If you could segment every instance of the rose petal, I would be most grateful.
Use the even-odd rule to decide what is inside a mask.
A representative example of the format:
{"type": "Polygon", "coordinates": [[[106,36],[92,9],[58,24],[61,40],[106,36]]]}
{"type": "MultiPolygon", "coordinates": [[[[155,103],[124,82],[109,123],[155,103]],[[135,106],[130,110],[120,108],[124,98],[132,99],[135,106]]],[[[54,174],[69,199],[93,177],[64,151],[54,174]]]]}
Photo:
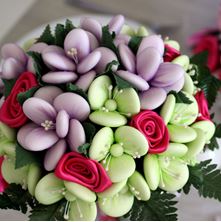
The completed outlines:
{"type": "Polygon", "coordinates": [[[42,122],[43,124],[46,120],[53,121],[54,121],[56,117],[56,111],[52,105],[45,101],[39,98],[38,98],[33,97],[26,100],[23,105],[23,110],[26,116],[34,122],[39,125],[41,125],[42,122]]]}
{"type": "Polygon", "coordinates": [[[62,110],[58,112],[56,119],[56,132],[59,137],[62,138],[66,137],[67,134],[69,129],[69,116],[65,110],[62,110]]]}

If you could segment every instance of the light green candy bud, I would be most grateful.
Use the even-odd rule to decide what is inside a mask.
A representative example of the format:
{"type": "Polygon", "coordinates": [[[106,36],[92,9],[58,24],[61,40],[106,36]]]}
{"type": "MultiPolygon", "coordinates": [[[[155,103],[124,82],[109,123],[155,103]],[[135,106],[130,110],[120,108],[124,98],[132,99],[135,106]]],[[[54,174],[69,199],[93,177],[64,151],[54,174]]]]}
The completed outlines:
{"type": "Polygon", "coordinates": [[[65,198],[66,200],[71,202],[76,200],[76,196],[72,194],[72,193],[67,190],[65,193],[65,198]]]}
{"type": "Polygon", "coordinates": [[[190,63],[189,57],[185,55],[181,55],[177,57],[173,60],[172,61],[173,64],[177,64],[183,67],[185,71],[187,71],[190,63]]]}
{"type": "Polygon", "coordinates": [[[149,32],[146,27],[142,26],[140,26],[137,31],[136,35],[141,37],[145,37],[149,35],[149,32]]]}
{"type": "Polygon", "coordinates": [[[194,93],[194,91],[195,87],[192,79],[186,72],[184,76],[185,77],[184,84],[182,91],[184,91],[191,95],[195,94],[194,93]]]}
{"type": "Polygon", "coordinates": [[[124,34],[131,36],[134,36],[136,34],[133,28],[128,25],[123,25],[122,30],[121,28],[121,33],[124,34]]]}
{"type": "Polygon", "coordinates": [[[166,151],[162,153],[159,154],[159,156],[168,156],[173,158],[178,157],[179,157],[179,158],[184,156],[187,153],[188,149],[186,145],[179,143],[169,143],[169,144],[166,151]]]}
{"type": "Polygon", "coordinates": [[[178,42],[174,40],[165,40],[164,43],[172,47],[173,48],[177,49],[176,50],[180,51],[180,46],[178,42]]]}
{"type": "Polygon", "coordinates": [[[22,47],[24,51],[28,51],[31,46],[36,43],[37,39],[33,38],[31,39],[30,39],[25,42],[24,43],[22,47]]]}

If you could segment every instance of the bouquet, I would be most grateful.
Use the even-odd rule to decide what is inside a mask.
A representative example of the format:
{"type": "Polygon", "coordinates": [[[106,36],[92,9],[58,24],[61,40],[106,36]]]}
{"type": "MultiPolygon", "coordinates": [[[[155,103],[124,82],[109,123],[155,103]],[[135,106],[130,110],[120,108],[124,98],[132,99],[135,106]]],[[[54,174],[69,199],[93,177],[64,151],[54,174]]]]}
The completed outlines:
{"type": "Polygon", "coordinates": [[[221,137],[221,125],[214,123],[208,109],[214,103],[217,92],[221,85],[220,81],[211,75],[204,63],[204,54],[196,55],[190,59],[187,55],[182,55],[178,42],[168,39],[163,39],[160,35],[150,34],[143,26],[136,30],[126,25],[122,15],[116,15],[105,27],[92,18],[83,18],[79,26],[75,26],[67,19],[65,24],[57,24],[54,32],[47,26],[40,37],[26,42],[23,49],[13,43],[6,44],[1,48],[2,62],[1,80],[0,139],[1,170],[0,179],[0,208],[18,210],[25,213],[30,209],[30,220],[177,220],[175,197],[183,191],[186,195],[192,186],[198,189],[200,195],[221,201],[221,172],[209,159],[201,162],[197,159],[198,154],[208,149],[213,150],[218,148],[217,139],[221,137]]]}

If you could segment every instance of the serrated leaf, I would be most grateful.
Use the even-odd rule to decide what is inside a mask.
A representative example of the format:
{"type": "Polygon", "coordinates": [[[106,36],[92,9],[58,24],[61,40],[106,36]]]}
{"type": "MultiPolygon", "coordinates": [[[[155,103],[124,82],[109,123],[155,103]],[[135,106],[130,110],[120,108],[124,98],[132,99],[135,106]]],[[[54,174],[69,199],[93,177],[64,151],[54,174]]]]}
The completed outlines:
{"type": "Polygon", "coordinates": [[[215,164],[209,164],[211,163],[211,159],[209,160],[203,161],[198,164],[194,166],[189,166],[189,172],[190,176],[188,181],[184,188],[184,191],[188,191],[190,189],[185,187],[189,187],[193,186],[197,189],[200,196],[211,198],[215,199],[221,202],[221,190],[220,186],[221,182],[221,170],[217,169],[217,165],[215,164]]]}
{"type": "Polygon", "coordinates": [[[38,86],[36,87],[34,87],[24,92],[19,93],[17,96],[17,100],[22,106],[23,104],[27,99],[32,97],[34,94],[39,88],[38,86]]]}
{"type": "Polygon", "coordinates": [[[16,147],[16,154],[15,169],[16,169],[20,168],[29,164],[35,163],[39,163],[41,162],[41,158],[39,156],[37,152],[32,152],[25,149],[19,144],[17,142],[16,147]]]}
{"type": "Polygon", "coordinates": [[[174,194],[170,194],[160,190],[156,190],[156,191],[151,192],[151,198],[147,201],[138,201],[136,198],[135,200],[132,208],[127,214],[120,218],[124,219],[122,220],[141,221],[172,221],[177,220],[177,216],[176,211],[177,213],[177,208],[175,208],[175,204],[178,202],[174,201],[175,196],[174,194]]]}
{"type": "Polygon", "coordinates": [[[116,84],[118,88],[118,89],[133,88],[135,89],[135,87],[130,83],[125,80],[119,76],[115,74],[113,74],[114,78],[116,82],[116,84]]]}
{"type": "Polygon", "coordinates": [[[41,54],[36,52],[30,51],[26,53],[33,58],[35,73],[38,81],[39,85],[44,86],[42,85],[46,85],[41,79],[41,77],[49,71],[48,67],[44,64],[41,54]]]}
{"type": "Polygon", "coordinates": [[[136,55],[138,49],[142,39],[142,37],[138,36],[132,36],[130,40],[128,45],[131,50],[132,50],[135,55],[136,55]]]}
{"type": "Polygon", "coordinates": [[[4,84],[4,96],[7,97],[8,97],[16,81],[16,79],[9,80],[3,79],[2,80],[4,84]]]}
{"type": "Polygon", "coordinates": [[[9,184],[9,185],[5,191],[3,192],[5,193],[0,194],[0,209],[11,209],[15,210],[20,211],[25,214],[27,212],[28,208],[28,206],[32,208],[33,207],[35,206],[35,201],[32,196],[31,196],[27,190],[22,189],[21,185],[13,184],[9,184]]]}
{"type": "Polygon", "coordinates": [[[215,149],[219,149],[219,145],[215,136],[214,135],[211,139],[209,144],[207,144],[204,151],[208,149],[214,151],[215,149]]]}
{"type": "Polygon", "coordinates": [[[80,88],[76,85],[71,83],[67,83],[69,84],[66,84],[66,89],[68,92],[72,92],[77,94],[81,96],[88,101],[88,98],[86,93],[80,88]]]}
{"type": "Polygon", "coordinates": [[[174,91],[172,91],[169,93],[174,95],[176,99],[176,103],[178,103],[191,104],[192,102],[182,91],[178,92],[178,93],[174,91]]]}
{"type": "Polygon", "coordinates": [[[67,19],[66,20],[65,25],[66,35],[68,33],[75,28],[75,27],[72,22],[71,20],[67,19]]]}
{"type": "Polygon", "coordinates": [[[86,137],[86,141],[90,143],[92,140],[96,132],[96,127],[94,126],[95,125],[89,122],[84,122],[82,123],[85,133],[86,137]]]}
{"type": "Polygon", "coordinates": [[[38,38],[37,42],[43,42],[49,45],[51,45],[55,44],[55,39],[51,31],[51,29],[50,25],[47,25],[44,30],[40,37],[38,38]]]}
{"type": "Polygon", "coordinates": [[[65,205],[67,201],[63,199],[63,200],[60,201],[54,204],[49,205],[45,205],[39,204],[31,210],[29,217],[30,221],[56,221],[56,220],[60,221],[64,221],[64,213],[65,205]]]}
{"type": "Polygon", "coordinates": [[[205,65],[207,64],[208,56],[208,51],[205,51],[201,52],[192,56],[190,59],[190,63],[198,65],[205,65]]]}
{"type": "Polygon", "coordinates": [[[86,143],[78,147],[78,152],[83,154],[87,155],[88,150],[90,146],[90,143],[86,143]]]}
{"type": "Polygon", "coordinates": [[[66,33],[65,26],[61,24],[57,24],[55,28],[55,45],[62,47],[64,46],[64,40],[66,36],[66,33]]]}

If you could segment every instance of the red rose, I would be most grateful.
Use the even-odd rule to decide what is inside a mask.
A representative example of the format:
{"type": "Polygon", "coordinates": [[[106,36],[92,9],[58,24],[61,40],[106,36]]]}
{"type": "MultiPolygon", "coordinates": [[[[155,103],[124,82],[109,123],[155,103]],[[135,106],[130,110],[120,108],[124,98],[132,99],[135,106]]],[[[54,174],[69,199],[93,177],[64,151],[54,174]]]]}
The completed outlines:
{"type": "Polygon", "coordinates": [[[206,35],[201,37],[196,44],[193,49],[193,53],[195,54],[199,53],[203,51],[208,51],[208,56],[207,65],[212,72],[216,70],[219,67],[220,61],[219,46],[218,39],[217,37],[213,35],[208,34],[206,35]]]}
{"type": "Polygon", "coordinates": [[[17,96],[20,92],[24,92],[31,88],[35,86],[37,86],[37,82],[36,78],[34,74],[30,72],[25,72],[20,75],[20,76],[15,83],[8,97],[7,97],[0,110],[0,121],[1,121],[9,126],[13,128],[16,128],[22,126],[27,120],[27,118],[23,112],[22,107],[18,102],[17,100],[17,96]]]}
{"type": "Polygon", "coordinates": [[[2,163],[4,159],[4,157],[2,156],[0,156],[0,193],[4,192],[4,191],[8,186],[7,182],[5,181],[2,175],[1,170],[2,163]]]}
{"type": "Polygon", "coordinates": [[[170,62],[177,57],[181,55],[179,51],[167,44],[165,44],[165,53],[163,59],[164,57],[164,62],[170,62]]]}
{"type": "Polygon", "coordinates": [[[96,161],[85,157],[78,153],[73,151],[66,154],[61,158],[56,168],[55,173],[56,176],[61,179],[77,183],[86,187],[95,192],[102,192],[108,188],[112,185],[112,183],[102,165],[96,161]]]}
{"type": "Polygon", "coordinates": [[[145,110],[132,117],[131,123],[131,127],[132,126],[136,128],[141,132],[143,133],[147,140],[149,144],[149,148],[148,152],[151,154],[161,153],[165,151],[166,150],[169,143],[169,135],[168,130],[163,120],[156,112],[148,110],[145,110]]]}
{"type": "Polygon", "coordinates": [[[196,121],[207,120],[211,120],[209,112],[207,99],[206,99],[203,91],[202,90],[196,93],[195,98],[198,104],[199,112],[200,115],[199,116],[196,120],[196,121]]]}

